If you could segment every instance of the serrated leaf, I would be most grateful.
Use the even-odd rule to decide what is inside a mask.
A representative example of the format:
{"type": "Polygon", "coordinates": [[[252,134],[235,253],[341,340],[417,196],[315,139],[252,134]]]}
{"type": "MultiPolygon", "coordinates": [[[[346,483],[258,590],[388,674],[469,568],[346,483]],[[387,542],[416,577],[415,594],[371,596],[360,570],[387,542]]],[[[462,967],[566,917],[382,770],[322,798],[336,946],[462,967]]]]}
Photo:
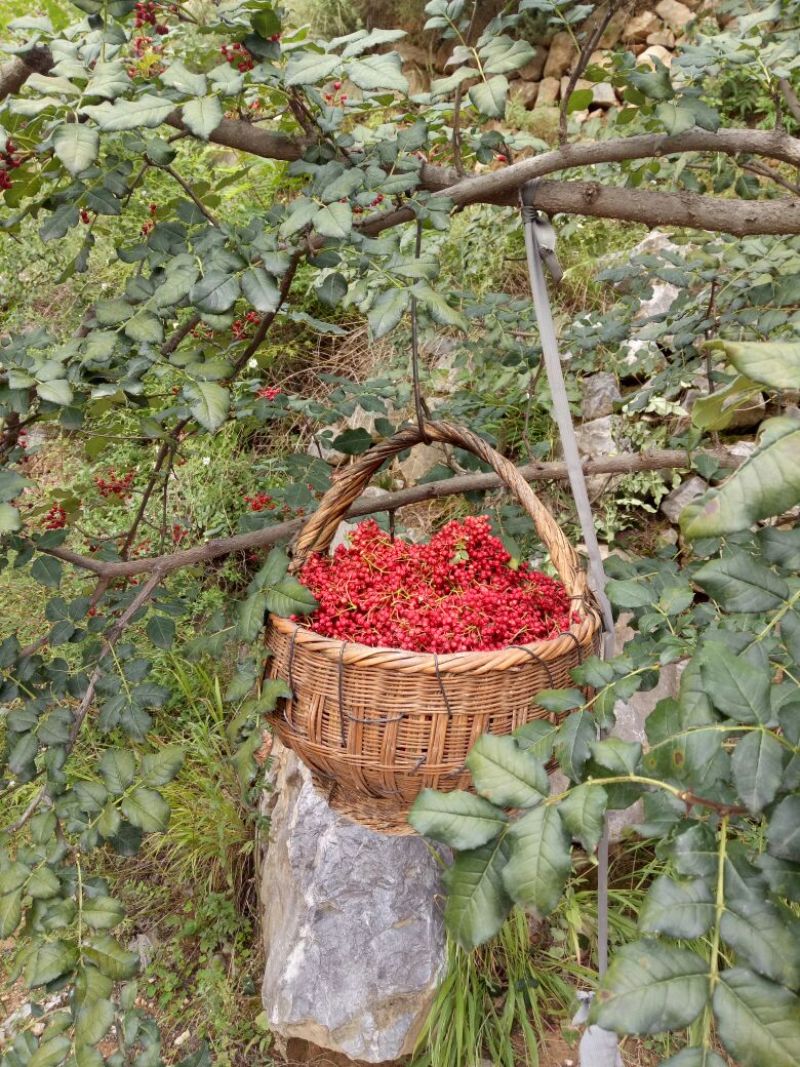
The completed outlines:
{"type": "Polygon", "coordinates": [[[500,807],[526,808],[540,803],[549,793],[549,780],[543,764],[527,753],[522,751],[513,737],[482,734],[470,750],[465,762],[471,773],[474,787],[483,796],[500,807]]]}
{"type": "Polygon", "coordinates": [[[718,865],[718,857],[715,833],[706,825],[700,823],[683,832],[673,842],[672,854],[677,871],[682,874],[711,877],[716,873],[718,865]]]}
{"type": "Polygon", "coordinates": [[[584,783],[572,789],[566,798],[557,806],[565,827],[573,839],[577,840],[587,852],[592,853],[598,844],[603,830],[605,812],[607,804],[607,794],[603,787],[590,783],[584,783]]]}
{"type": "Polygon", "coordinates": [[[429,789],[423,789],[414,802],[409,814],[409,822],[417,832],[458,850],[474,849],[483,846],[497,836],[507,823],[507,818],[504,812],[482,798],[460,790],[444,793],[429,789]]]}
{"type": "Polygon", "coordinates": [[[786,751],[783,746],[771,732],[759,730],[750,733],[739,740],[731,761],[734,782],[739,796],[747,807],[753,814],[757,814],[774,799],[781,784],[786,751]]]}
{"type": "Polygon", "coordinates": [[[63,569],[61,562],[53,557],[45,555],[41,555],[36,558],[31,567],[31,576],[39,583],[49,588],[58,588],[62,579],[63,569]]]}
{"type": "Polygon", "coordinates": [[[223,110],[219,99],[214,94],[190,101],[183,106],[181,113],[182,120],[188,129],[196,136],[206,141],[223,119],[223,110]]]}
{"type": "Polygon", "coordinates": [[[736,951],[738,959],[755,971],[789,988],[797,989],[800,984],[800,937],[798,931],[798,921],[788,910],[781,910],[767,900],[740,896],[726,900],[726,909],[722,916],[720,930],[723,940],[736,951]]]}
{"type": "Polygon", "coordinates": [[[267,596],[265,591],[259,590],[248,597],[240,604],[238,612],[237,633],[242,640],[248,643],[254,641],[264,626],[264,619],[267,608],[267,596]]]}
{"type": "Polygon", "coordinates": [[[115,795],[122,795],[133,782],[135,775],[135,760],[132,752],[127,749],[112,748],[105,751],[100,760],[99,769],[105,785],[109,792],[115,795]]]}
{"type": "Polygon", "coordinates": [[[22,894],[20,890],[11,892],[0,895],[0,938],[9,938],[16,930],[21,920],[22,914],[22,894]]]}
{"type": "Polygon", "coordinates": [[[768,722],[772,715],[770,699],[770,674],[766,668],[757,668],[721,644],[709,642],[704,649],[701,664],[701,674],[706,691],[710,696],[715,707],[725,715],[743,724],[757,725],[768,722]]]}
{"type": "Polygon", "coordinates": [[[317,601],[311,592],[294,577],[288,576],[272,587],[265,589],[266,606],[268,611],[278,616],[287,617],[296,614],[307,614],[313,611],[318,605],[317,601]]]}
{"type": "Polygon", "coordinates": [[[596,727],[591,715],[586,710],[579,710],[569,715],[560,726],[554,745],[554,753],[561,769],[572,781],[580,780],[582,770],[590,755],[590,746],[597,736],[596,727]]]}
{"type": "Polygon", "coordinates": [[[725,1061],[710,1049],[699,1047],[685,1049],[661,1063],[661,1067],[727,1067],[725,1061]]]}
{"type": "Polygon", "coordinates": [[[605,1029],[622,1033],[649,1034],[682,1029],[692,1023],[706,1005],[708,994],[708,964],[694,952],[654,940],[641,940],[623,946],[616,952],[594,1002],[589,1018],[605,1029]]]}
{"type": "Polygon", "coordinates": [[[39,944],[27,961],[25,969],[25,981],[28,988],[49,984],[68,972],[75,966],[78,958],[78,953],[75,945],[61,940],[56,940],[39,944]]]}
{"type": "Polygon", "coordinates": [[[708,431],[725,429],[732,423],[737,414],[743,407],[747,407],[749,401],[756,394],[760,394],[761,388],[744,376],[737,376],[733,381],[723,388],[695,400],[691,409],[691,417],[693,425],[708,431]]]}
{"type": "Polygon", "coordinates": [[[195,73],[188,70],[181,60],[175,60],[159,76],[162,83],[184,94],[198,97],[205,94],[207,86],[206,77],[201,73],[195,73]]]}
{"type": "Polygon", "coordinates": [[[125,949],[111,936],[105,935],[95,938],[91,943],[83,945],[83,953],[98,969],[102,974],[116,981],[121,981],[132,978],[137,972],[139,968],[139,958],[137,953],[125,949]]]}
{"type": "Polygon", "coordinates": [[[49,899],[59,894],[61,888],[61,884],[55,872],[47,866],[40,866],[32,871],[26,886],[26,891],[33,899],[49,899]]]}
{"type": "Polygon", "coordinates": [[[134,826],[146,833],[166,831],[169,822],[170,814],[170,807],[159,792],[145,787],[137,787],[132,793],[124,797],[121,804],[121,810],[126,819],[134,826]]]}
{"type": "Polygon", "coordinates": [[[85,899],[81,913],[83,921],[93,929],[109,929],[119,924],[125,916],[125,910],[120,901],[107,896],[98,897],[85,899]]]}
{"type": "Polygon", "coordinates": [[[284,82],[287,87],[316,84],[332,75],[334,71],[339,68],[341,61],[338,56],[328,54],[306,53],[292,54],[287,65],[284,78],[284,82]]]}
{"type": "Polygon", "coordinates": [[[5,501],[0,504],[0,534],[5,533],[13,533],[20,529],[22,524],[19,510],[5,501]]]}
{"type": "Polygon", "coordinates": [[[800,861],[800,795],[795,794],[784,798],[777,806],[771,814],[767,831],[768,852],[772,855],[782,859],[793,861],[800,861]]]}
{"type": "Polygon", "coordinates": [[[51,1038],[44,1038],[38,1048],[27,1062],[27,1067],[55,1067],[63,1063],[71,1047],[71,1042],[66,1036],[59,1034],[51,1038]]]}
{"type": "Polygon", "coordinates": [[[166,616],[158,615],[154,615],[149,619],[146,627],[146,631],[153,644],[162,649],[169,649],[173,644],[176,630],[174,621],[166,616]]]}
{"type": "Polygon", "coordinates": [[[230,400],[230,394],[229,389],[216,383],[199,381],[195,384],[186,387],[185,391],[190,400],[190,410],[192,414],[203,427],[211,432],[216,431],[227,420],[230,400]]]}
{"type": "Polygon", "coordinates": [[[75,1039],[78,1044],[95,1045],[103,1038],[110,1028],[114,1020],[114,1007],[111,1001],[104,998],[100,998],[85,1004],[81,1007],[76,1018],[75,1039]]]}
{"type": "Polygon", "coordinates": [[[240,295],[240,285],[237,277],[217,269],[210,269],[192,288],[189,295],[189,299],[199,310],[215,314],[221,314],[229,310],[234,304],[240,295]]]}
{"type": "Polygon", "coordinates": [[[155,753],[145,754],[141,762],[141,773],[143,781],[149,786],[159,787],[167,784],[174,779],[184,762],[185,752],[181,746],[172,744],[166,746],[155,753]]]}
{"type": "Polygon", "coordinates": [[[739,372],[748,378],[775,389],[788,390],[795,390],[800,382],[800,343],[762,342],[736,342],[723,340],[709,343],[709,347],[718,350],[722,350],[727,358],[739,372]]]}
{"type": "Polygon", "coordinates": [[[56,404],[63,406],[67,406],[72,402],[73,396],[72,390],[68,382],[63,379],[52,379],[45,382],[37,382],[36,387],[36,391],[41,399],[56,404]]]}
{"type": "Polygon", "coordinates": [[[667,133],[673,136],[684,132],[694,127],[696,123],[694,111],[689,108],[673,102],[663,102],[656,107],[655,115],[662,123],[667,133]]]}
{"type": "Polygon", "coordinates": [[[535,54],[534,50],[527,41],[518,40],[512,41],[505,37],[501,39],[495,38],[482,54],[482,65],[486,74],[505,74],[518,69],[533,59],[535,54]]]}
{"type": "Polygon", "coordinates": [[[62,163],[67,171],[74,176],[79,174],[92,164],[97,157],[99,149],[99,135],[96,129],[79,123],[66,123],[57,128],[53,136],[53,148],[56,156],[62,163]]]}
{"type": "Polygon", "coordinates": [[[256,267],[245,272],[241,280],[241,285],[244,295],[254,308],[262,313],[269,313],[277,310],[280,300],[280,293],[273,276],[269,274],[261,267],[256,267]]]}
{"type": "Polygon", "coordinates": [[[571,866],[570,838],[555,806],[540,805],[512,824],[508,834],[511,845],[511,856],[503,871],[503,880],[507,891],[514,901],[541,917],[553,911],[561,898],[571,866]]]}
{"type": "Polygon", "coordinates": [[[459,852],[444,876],[447,893],[445,920],[448,931],[467,952],[496,935],[514,905],[505,889],[501,874],[509,855],[508,844],[502,835],[480,848],[459,852]]]}
{"type": "Polygon", "coordinates": [[[567,105],[567,114],[572,114],[578,111],[587,109],[592,102],[594,94],[591,88],[574,90],[570,95],[567,105]]]}
{"type": "Polygon", "coordinates": [[[694,580],[726,610],[736,612],[761,612],[776,609],[790,596],[789,587],[785,580],[747,553],[738,551],[708,562],[694,573],[694,580]]]}
{"type": "Polygon", "coordinates": [[[718,1033],[727,1051],[744,1067],[795,1067],[800,1060],[800,999],[789,991],[740,967],[723,971],[713,994],[713,1007],[718,1033]]]}
{"type": "Polygon", "coordinates": [[[146,94],[133,100],[117,100],[113,103],[105,102],[103,104],[83,107],[80,111],[93,119],[101,129],[107,132],[125,131],[143,127],[152,128],[161,124],[174,108],[173,102],[151,94],[146,94]]]}
{"type": "Polygon", "coordinates": [[[662,874],[651,884],[641,907],[638,926],[640,932],[647,934],[661,933],[677,938],[690,939],[700,937],[710,929],[715,917],[715,903],[708,882],[700,878],[689,881],[676,881],[662,874]]]}
{"type": "Polygon", "coordinates": [[[124,328],[125,335],[137,342],[155,344],[160,344],[164,338],[164,331],[163,324],[158,316],[151,311],[141,310],[126,322],[124,328]]]}
{"type": "Polygon", "coordinates": [[[367,317],[372,337],[376,340],[386,335],[399,323],[409,303],[410,295],[407,289],[390,289],[379,294],[369,311],[367,317]]]}
{"type": "Polygon", "coordinates": [[[610,600],[615,606],[626,609],[645,607],[655,603],[656,595],[652,582],[640,581],[632,579],[626,580],[611,579],[606,584],[606,589],[610,600]]]}
{"type": "Polygon", "coordinates": [[[800,502],[800,420],[788,417],[779,417],[762,422],[758,449],[718,487],[709,491],[697,502],[685,510],[680,519],[683,535],[690,539],[719,536],[747,529],[756,521],[784,513],[800,502]]]}
{"type": "Polygon", "coordinates": [[[346,238],[352,229],[352,210],[349,203],[337,202],[325,205],[316,212],[313,221],[314,228],[320,235],[335,238],[346,238]]]}
{"type": "Polygon", "coordinates": [[[401,59],[397,52],[387,52],[348,63],[347,75],[354,84],[365,91],[385,90],[407,93],[409,88],[408,81],[402,71],[401,59]]]}
{"type": "Polygon", "coordinates": [[[492,77],[487,81],[478,83],[469,88],[468,95],[472,103],[481,114],[491,118],[504,118],[508,88],[508,81],[504,75],[499,74],[492,77]]]}

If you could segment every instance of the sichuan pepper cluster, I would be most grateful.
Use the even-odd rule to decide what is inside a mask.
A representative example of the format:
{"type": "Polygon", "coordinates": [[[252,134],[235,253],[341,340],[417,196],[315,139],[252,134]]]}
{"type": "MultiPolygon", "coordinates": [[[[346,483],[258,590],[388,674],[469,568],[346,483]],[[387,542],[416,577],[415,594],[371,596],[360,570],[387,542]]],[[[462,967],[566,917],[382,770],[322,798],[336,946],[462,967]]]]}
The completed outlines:
{"type": "Polygon", "coordinates": [[[310,556],[299,575],[320,603],[314,614],[302,620],[305,626],[324,636],[368,645],[438,653],[493,650],[552,637],[567,629],[573,619],[572,604],[562,583],[531,568],[526,562],[512,568],[510,554],[491,530],[487,517],[474,517],[448,523],[425,545],[392,538],[371,519],[359,525],[351,535],[349,545],[339,545],[333,555],[310,556]]]}

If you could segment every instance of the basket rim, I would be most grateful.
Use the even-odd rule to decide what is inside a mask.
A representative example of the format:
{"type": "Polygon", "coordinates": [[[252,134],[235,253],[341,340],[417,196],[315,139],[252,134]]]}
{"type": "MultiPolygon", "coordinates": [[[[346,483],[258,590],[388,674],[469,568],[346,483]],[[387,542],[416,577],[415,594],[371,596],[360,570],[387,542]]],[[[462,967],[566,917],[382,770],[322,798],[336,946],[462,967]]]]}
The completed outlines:
{"type": "Polygon", "coordinates": [[[571,624],[568,630],[551,638],[490,651],[473,651],[436,654],[416,652],[384,646],[369,646],[355,642],[323,636],[293,620],[270,613],[269,618],[270,624],[278,633],[292,638],[293,642],[338,663],[403,671],[435,674],[447,672],[454,673],[472,672],[481,673],[512,668],[541,661],[550,664],[562,658],[577,647],[581,648],[590,641],[601,625],[600,616],[591,603],[580,620],[571,624]]]}

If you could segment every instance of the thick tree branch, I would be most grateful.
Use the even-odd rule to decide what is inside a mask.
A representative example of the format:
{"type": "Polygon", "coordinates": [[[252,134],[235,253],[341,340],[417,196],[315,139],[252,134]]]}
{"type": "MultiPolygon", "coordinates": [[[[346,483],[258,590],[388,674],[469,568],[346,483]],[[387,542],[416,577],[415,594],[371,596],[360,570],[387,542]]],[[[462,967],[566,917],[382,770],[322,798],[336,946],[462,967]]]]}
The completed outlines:
{"type": "MultiPolygon", "coordinates": [[[[86,557],[65,548],[40,549],[45,553],[109,580],[128,578],[144,573],[157,575],[161,577],[188,566],[194,566],[230,554],[263,548],[292,537],[306,520],[294,519],[258,531],[217,539],[180,551],[155,557],[143,557],[127,561],[109,562],[86,557]]],[[[420,485],[381,496],[360,498],[347,513],[348,519],[384,511],[394,511],[406,506],[455,494],[496,489],[502,484],[495,474],[469,474],[420,485]]],[[[683,450],[659,450],[635,455],[623,455],[588,461],[584,465],[585,474],[624,474],[636,471],[689,468],[693,456],[683,450]]],[[[530,463],[518,469],[527,481],[566,480],[568,476],[564,462],[530,463]]],[[[736,468],[743,462],[743,458],[724,449],[714,449],[692,454],[711,456],[724,468],[736,468]]]]}

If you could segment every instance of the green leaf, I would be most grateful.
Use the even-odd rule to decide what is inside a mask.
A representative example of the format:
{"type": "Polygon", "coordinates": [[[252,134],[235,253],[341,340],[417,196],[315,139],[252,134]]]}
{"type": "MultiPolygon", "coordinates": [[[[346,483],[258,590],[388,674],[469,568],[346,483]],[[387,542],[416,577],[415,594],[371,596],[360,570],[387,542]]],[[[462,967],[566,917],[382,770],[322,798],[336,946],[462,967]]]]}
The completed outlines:
{"type": "Polygon", "coordinates": [[[181,116],[184,123],[191,132],[203,140],[207,140],[223,119],[223,110],[219,100],[214,94],[193,100],[185,104],[182,109],[181,116]]]}
{"type": "Polygon", "coordinates": [[[175,60],[160,75],[161,82],[168,87],[173,88],[186,95],[201,97],[206,93],[207,83],[205,75],[201,73],[195,73],[188,70],[181,60],[175,60]]]}
{"type": "Polygon", "coordinates": [[[758,813],[773,800],[781,784],[786,750],[773,734],[763,729],[749,733],[739,740],[732,758],[733,779],[739,796],[753,815],[758,813]]]}
{"type": "Polygon", "coordinates": [[[611,579],[606,584],[606,590],[609,598],[615,606],[626,609],[646,607],[654,603],[656,595],[652,582],[640,581],[634,579],[624,580],[611,579]]]}
{"type": "Polygon", "coordinates": [[[674,863],[678,872],[685,875],[712,876],[716,873],[718,865],[718,856],[715,834],[706,824],[698,823],[675,838],[672,851],[674,863]]]}
{"type": "Polygon", "coordinates": [[[726,1062],[714,1052],[706,1048],[697,1047],[685,1049],[661,1063],[661,1067],[727,1067],[726,1062]]]}
{"type": "Polygon", "coordinates": [[[593,100],[593,88],[574,90],[570,95],[567,105],[567,113],[572,114],[578,111],[587,109],[593,100]]]}
{"type": "Polygon", "coordinates": [[[743,376],[737,376],[733,381],[723,388],[695,400],[691,409],[692,424],[707,431],[721,430],[728,427],[742,408],[746,408],[749,401],[755,394],[760,394],[761,390],[759,386],[743,376]]]}
{"type": "Polygon", "coordinates": [[[800,420],[788,417],[777,417],[762,423],[758,449],[717,488],[711,490],[682,513],[681,526],[684,536],[690,539],[719,536],[747,529],[758,520],[781,514],[800,503],[800,420]]]}
{"type": "Polygon", "coordinates": [[[40,944],[28,959],[25,970],[25,981],[28,988],[49,984],[73,969],[78,959],[78,954],[76,946],[64,941],[56,940],[40,944]]]}
{"type": "Polygon", "coordinates": [[[318,606],[313,594],[294,577],[289,576],[265,591],[266,603],[267,610],[276,615],[286,617],[296,614],[307,614],[313,611],[318,606]]]}
{"type": "Polygon", "coordinates": [[[508,822],[504,812],[482,798],[460,790],[444,793],[429,789],[423,789],[414,802],[409,814],[409,823],[419,833],[459,850],[474,849],[486,844],[498,835],[508,822]]]}
{"type": "Polygon", "coordinates": [[[510,827],[511,856],[503,872],[503,880],[507,891],[514,901],[541,917],[550,914],[560,901],[571,866],[570,839],[556,807],[540,805],[527,813],[510,827]]]}
{"type": "Polygon", "coordinates": [[[526,808],[540,803],[549,793],[549,780],[543,764],[521,750],[513,737],[482,734],[470,750],[465,762],[471,773],[475,789],[493,803],[501,807],[526,808]]]}
{"type": "Polygon", "coordinates": [[[104,752],[99,764],[99,769],[104,782],[109,792],[115,795],[122,795],[133,782],[135,775],[135,760],[132,752],[128,749],[110,748],[104,752]]]}
{"type": "Polygon", "coordinates": [[[800,381],[800,343],[715,341],[709,343],[708,347],[723,351],[728,359],[740,373],[750,379],[775,389],[788,390],[796,390],[800,381]]]}
{"type": "Polygon", "coordinates": [[[251,20],[251,24],[255,32],[265,40],[269,40],[273,36],[281,32],[281,22],[279,17],[275,11],[269,7],[263,7],[252,16],[251,20]]]}
{"type": "Polygon", "coordinates": [[[589,747],[593,759],[598,765],[614,775],[634,775],[638,773],[642,750],[642,745],[638,742],[627,741],[616,737],[609,737],[602,741],[592,741],[589,747]]]}
{"type": "Polygon", "coordinates": [[[125,910],[122,904],[116,899],[106,896],[85,899],[81,913],[83,921],[93,929],[109,929],[119,924],[125,916],[125,910]]]}
{"type": "Polygon", "coordinates": [[[4,502],[0,504],[0,534],[5,533],[12,533],[18,531],[22,526],[19,510],[8,503],[4,502]]]}
{"type": "Polygon", "coordinates": [[[169,822],[170,812],[169,805],[157,791],[144,787],[138,787],[129,795],[124,797],[121,804],[121,811],[131,824],[146,833],[166,831],[169,822]]]}
{"type": "Polygon", "coordinates": [[[696,124],[695,115],[691,109],[672,102],[665,102],[658,105],[655,110],[656,117],[662,122],[667,133],[674,136],[693,128],[696,124]]]}
{"type": "Polygon", "coordinates": [[[770,699],[770,674],[766,668],[757,668],[725,646],[710,641],[704,648],[701,663],[701,672],[704,685],[714,704],[722,713],[740,723],[757,725],[769,721],[772,714],[770,699]]]}
{"type": "Polygon", "coordinates": [[[397,52],[386,52],[349,63],[347,67],[347,75],[354,84],[365,91],[383,90],[407,93],[409,88],[408,80],[402,72],[401,59],[397,52]]]}
{"type": "Polygon", "coordinates": [[[469,89],[468,94],[472,103],[479,112],[489,118],[503,118],[505,113],[505,107],[508,90],[508,81],[504,75],[499,74],[492,77],[487,81],[477,83],[469,89]]]}
{"type": "Polygon", "coordinates": [[[532,60],[535,54],[534,50],[527,41],[517,40],[509,43],[509,38],[505,37],[501,39],[495,38],[487,48],[482,51],[482,63],[484,71],[488,74],[505,74],[518,69],[532,60]]]}
{"type": "Polygon", "coordinates": [[[241,284],[244,295],[254,308],[262,313],[276,312],[280,302],[280,293],[273,276],[269,274],[260,266],[249,270],[242,276],[241,284]]]}
{"type": "Polygon", "coordinates": [[[308,53],[296,53],[291,56],[286,68],[284,82],[287,87],[317,84],[331,75],[339,68],[341,60],[338,56],[328,54],[308,53]]]}
{"type": "Polygon", "coordinates": [[[174,779],[184,762],[185,750],[179,745],[171,744],[164,747],[157,752],[144,755],[141,762],[141,772],[143,780],[147,785],[157,787],[165,785],[174,779]]]}
{"type": "Polygon", "coordinates": [[[717,1030],[726,1050],[744,1067],[795,1067],[800,1060],[800,1002],[796,996],[780,986],[766,980],[741,967],[723,971],[713,994],[713,1008],[717,1023],[717,1030]]]}
{"type": "Polygon", "coordinates": [[[447,893],[445,920],[448,931],[464,949],[468,951],[487,941],[497,933],[510,912],[512,904],[503,884],[502,872],[509,855],[508,844],[502,835],[480,848],[459,852],[444,876],[447,893]]]}
{"type": "Polygon", "coordinates": [[[239,604],[237,626],[237,633],[241,640],[248,643],[253,642],[264,627],[264,619],[267,608],[267,595],[265,591],[259,590],[249,596],[239,604]]]}
{"type": "Polygon", "coordinates": [[[27,1062],[27,1067],[55,1067],[63,1063],[71,1047],[71,1042],[66,1036],[59,1034],[49,1039],[44,1039],[36,1051],[27,1062]]]}
{"type": "Polygon", "coordinates": [[[199,310],[215,314],[221,314],[229,310],[234,304],[240,295],[240,285],[237,277],[217,269],[210,269],[192,288],[189,295],[189,299],[199,310]]]}
{"type": "Polygon", "coordinates": [[[53,146],[55,154],[62,163],[68,172],[74,176],[79,174],[92,164],[97,157],[99,149],[99,136],[97,130],[86,125],[72,122],[59,125],[53,135],[53,146]]]}
{"type": "Polygon", "coordinates": [[[715,918],[715,903],[708,883],[700,878],[689,881],[676,881],[662,874],[651,884],[641,908],[638,926],[640,932],[647,934],[665,934],[676,938],[693,939],[701,936],[709,930],[715,918]]]}
{"type": "Polygon", "coordinates": [[[60,561],[51,556],[41,555],[36,558],[31,567],[31,575],[36,581],[45,586],[51,588],[58,588],[62,579],[63,567],[60,561]]]}
{"type": "Polygon", "coordinates": [[[40,866],[32,871],[26,887],[27,892],[33,899],[50,899],[60,893],[61,884],[55,872],[47,866],[40,866]]]}
{"type": "Polygon", "coordinates": [[[83,953],[98,969],[102,974],[116,981],[120,981],[132,978],[137,972],[139,968],[139,958],[137,953],[126,950],[112,937],[107,934],[94,939],[91,943],[83,945],[83,953]]]}
{"type": "Polygon", "coordinates": [[[800,937],[798,933],[798,921],[790,912],[780,910],[768,900],[739,896],[733,899],[726,899],[726,909],[721,919],[720,932],[724,941],[736,951],[738,959],[747,963],[751,969],[789,988],[797,989],[800,984],[800,937]]]}
{"type": "Polygon", "coordinates": [[[195,384],[184,388],[191,401],[190,406],[191,413],[203,427],[211,432],[216,431],[227,420],[230,400],[230,394],[228,389],[216,383],[199,381],[195,384]]]}
{"type": "Polygon", "coordinates": [[[320,235],[335,238],[346,238],[352,229],[352,210],[349,204],[338,201],[324,206],[314,215],[313,226],[320,235]]]}
{"type": "Polygon", "coordinates": [[[410,297],[409,291],[405,289],[391,289],[383,292],[376,298],[367,316],[373,339],[379,339],[391,331],[399,322],[408,305],[410,297]]]}
{"type": "Polygon", "coordinates": [[[561,713],[582,707],[586,701],[584,694],[579,689],[573,688],[551,689],[540,690],[535,696],[535,704],[547,711],[561,713]]]}
{"type": "Polygon", "coordinates": [[[22,894],[20,890],[0,895],[0,938],[9,938],[16,931],[22,916],[22,894]]]}
{"type": "Polygon", "coordinates": [[[110,1000],[102,998],[90,1002],[82,1006],[77,1015],[75,1031],[75,1039],[78,1044],[95,1045],[103,1038],[110,1028],[114,1020],[114,1006],[110,1000]]]}
{"type": "Polygon", "coordinates": [[[793,861],[800,861],[800,795],[794,794],[783,799],[772,812],[767,831],[768,852],[772,855],[782,859],[793,861]]]}
{"type": "Polygon", "coordinates": [[[590,783],[584,783],[572,789],[566,798],[557,806],[565,827],[573,839],[577,840],[587,852],[592,853],[597,846],[601,837],[604,823],[604,816],[607,804],[607,794],[603,787],[590,783]]]}
{"type": "Polygon", "coordinates": [[[745,552],[738,551],[709,562],[695,572],[694,580],[726,610],[734,612],[761,612],[776,609],[790,596],[789,587],[785,580],[745,552]]]}
{"type": "Polygon", "coordinates": [[[600,987],[589,1018],[604,1029],[630,1034],[649,1034],[682,1029],[690,1025],[705,1007],[708,994],[708,964],[692,951],[649,939],[630,943],[617,950],[600,987]]]}
{"type": "Polygon", "coordinates": [[[555,756],[563,772],[573,781],[579,780],[584,766],[590,756],[590,746],[597,736],[596,726],[591,715],[586,710],[579,710],[568,716],[560,726],[554,745],[555,756]]]}
{"type": "Polygon", "coordinates": [[[81,112],[92,118],[103,131],[112,132],[130,130],[142,127],[154,128],[162,123],[175,107],[173,102],[151,94],[146,94],[133,100],[117,100],[113,103],[105,102],[99,105],[82,107],[81,112]]]}
{"type": "Polygon", "coordinates": [[[141,310],[125,323],[124,332],[130,339],[141,343],[160,344],[164,338],[163,324],[157,314],[147,310],[141,310]]]}
{"type": "Polygon", "coordinates": [[[342,274],[335,272],[327,275],[322,281],[322,283],[316,286],[316,293],[319,300],[330,306],[337,306],[346,295],[348,290],[348,285],[346,280],[342,274]]]}
{"type": "Polygon", "coordinates": [[[36,391],[41,399],[56,404],[63,406],[69,405],[72,401],[73,397],[72,389],[67,381],[63,379],[53,379],[46,382],[37,382],[36,387],[36,391]]]}

